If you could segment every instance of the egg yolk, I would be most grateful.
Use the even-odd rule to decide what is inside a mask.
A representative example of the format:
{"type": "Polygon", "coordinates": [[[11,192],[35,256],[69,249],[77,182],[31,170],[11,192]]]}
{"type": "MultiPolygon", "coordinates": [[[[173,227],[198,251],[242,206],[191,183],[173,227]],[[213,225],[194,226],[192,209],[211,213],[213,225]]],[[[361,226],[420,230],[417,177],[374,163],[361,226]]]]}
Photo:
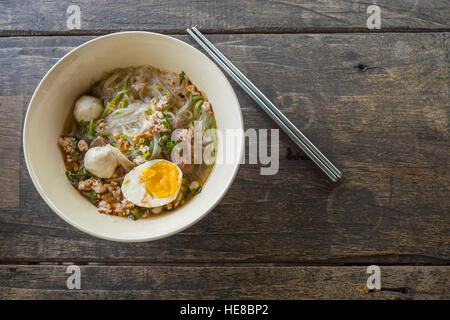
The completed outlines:
{"type": "Polygon", "coordinates": [[[158,198],[166,198],[174,195],[178,189],[179,185],[179,172],[175,164],[170,163],[162,161],[156,163],[149,167],[143,169],[141,175],[141,179],[145,184],[146,190],[149,194],[158,198]]]}

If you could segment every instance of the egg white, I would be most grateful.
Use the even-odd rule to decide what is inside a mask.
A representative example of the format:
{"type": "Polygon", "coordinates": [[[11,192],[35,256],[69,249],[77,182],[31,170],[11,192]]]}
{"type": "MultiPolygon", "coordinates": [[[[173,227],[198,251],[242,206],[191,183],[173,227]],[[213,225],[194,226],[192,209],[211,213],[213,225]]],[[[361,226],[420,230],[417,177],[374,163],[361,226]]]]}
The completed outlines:
{"type": "Polygon", "coordinates": [[[161,159],[156,159],[154,160],[147,161],[133,169],[125,175],[123,182],[121,187],[123,196],[130,201],[136,205],[149,208],[158,207],[165,205],[175,200],[177,197],[181,187],[182,177],[182,172],[180,168],[175,164],[169,161],[161,159]],[[142,171],[146,168],[151,166],[158,162],[167,162],[172,164],[176,166],[178,170],[178,188],[176,192],[170,197],[164,198],[153,197],[148,194],[146,190],[145,182],[141,181],[142,171]]]}

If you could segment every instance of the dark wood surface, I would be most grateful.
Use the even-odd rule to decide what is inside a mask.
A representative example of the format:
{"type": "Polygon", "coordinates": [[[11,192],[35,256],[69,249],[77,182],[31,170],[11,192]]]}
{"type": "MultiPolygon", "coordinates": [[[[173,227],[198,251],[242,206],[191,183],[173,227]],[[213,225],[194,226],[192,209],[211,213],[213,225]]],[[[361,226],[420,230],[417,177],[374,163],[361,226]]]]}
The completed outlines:
{"type": "MultiPolygon", "coordinates": [[[[0,203],[0,298],[282,298],[449,299],[449,251],[448,88],[448,12],[444,1],[404,1],[379,3],[386,29],[373,33],[365,29],[366,3],[342,1],[270,2],[194,2],[188,5],[159,3],[126,7],[121,1],[111,6],[115,14],[103,23],[104,5],[101,1],[90,3],[81,1],[82,30],[67,32],[65,25],[67,2],[29,2],[30,11],[17,10],[17,2],[0,2],[0,89],[0,180],[4,197],[0,203]],[[259,165],[242,165],[229,193],[210,215],[184,232],[155,242],[132,244],[115,243],[94,238],[75,229],[58,218],[40,198],[27,173],[20,145],[22,122],[30,97],[42,77],[57,60],[72,48],[92,38],[95,34],[134,29],[165,32],[193,45],[189,36],[179,34],[189,25],[197,25],[211,33],[210,38],[343,172],[345,179],[337,184],[331,183],[295,146],[284,134],[280,134],[280,172],[274,176],[259,176],[259,165]],[[382,265],[383,291],[371,295],[366,287],[366,267],[371,264],[382,265]],[[65,266],[72,263],[82,266],[82,290],[76,292],[65,290],[65,266]],[[403,9],[413,4],[417,8],[400,18],[403,9]],[[243,18],[245,11],[253,11],[247,18],[243,18]]],[[[241,89],[232,82],[241,104],[246,128],[277,128],[274,124],[241,89]]]]}
{"type": "Polygon", "coordinates": [[[376,4],[382,9],[382,31],[425,31],[446,30],[450,27],[449,20],[449,8],[447,0],[433,0],[429,1],[417,0],[379,0],[370,2],[362,1],[307,0],[303,1],[293,0],[232,0],[220,1],[198,0],[190,1],[168,0],[145,1],[139,0],[116,1],[100,0],[79,0],[75,2],[68,0],[2,0],[0,4],[0,19],[1,27],[0,34],[9,35],[26,35],[67,34],[66,25],[67,14],[66,10],[69,5],[78,4],[82,13],[81,30],[71,30],[71,34],[99,34],[122,30],[146,30],[169,33],[184,33],[187,26],[196,26],[205,32],[216,33],[233,33],[240,32],[247,33],[262,32],[266,33],[279,32],[283,33],[302,32],[318,32],[367,31],[366,22],[369,15],[365,12],[370,4],[376,4]]]}
{"type": "Polygon", "coordinates": [[[9,265],[0,267],[0,282],[2,286],[0,298],[15,297],[30,299],[117,299],[125,298],[132,299],[314,299],[369,299],[432,299],[438,297],[449,299],[448,288],[448,268],[440,266],[387,266],[381,267],[383,290],[369,293],[365,285],[367,277],[366,267],[356,266],[341,267],[337,266],[320,267],[316,266],[303,267],[299,266],[161,266],[81,266],[81,290],[68,290],[66,286],[67,276],[67,265],[45,265],[39,266],[9,265]],[[414,283],[414,288],[405,287],[405,283],[414,283]]]}

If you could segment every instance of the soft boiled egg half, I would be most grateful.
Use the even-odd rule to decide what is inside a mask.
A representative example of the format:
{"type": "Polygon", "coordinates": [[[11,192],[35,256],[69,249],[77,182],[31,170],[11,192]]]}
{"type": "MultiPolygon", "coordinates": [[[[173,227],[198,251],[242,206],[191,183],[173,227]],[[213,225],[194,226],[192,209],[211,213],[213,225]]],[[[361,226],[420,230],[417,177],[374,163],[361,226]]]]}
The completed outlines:
{"type": "Polygon", "coordinates": [[[158,207],[168,204],[176,199],[180,190],[182,179],[182,172],[177,165],[169,161],[160,159],[156,159],[144,163],[136,167],[126,174],[121,187],[124,197],[136,205],[149,208],[158,207]]]}

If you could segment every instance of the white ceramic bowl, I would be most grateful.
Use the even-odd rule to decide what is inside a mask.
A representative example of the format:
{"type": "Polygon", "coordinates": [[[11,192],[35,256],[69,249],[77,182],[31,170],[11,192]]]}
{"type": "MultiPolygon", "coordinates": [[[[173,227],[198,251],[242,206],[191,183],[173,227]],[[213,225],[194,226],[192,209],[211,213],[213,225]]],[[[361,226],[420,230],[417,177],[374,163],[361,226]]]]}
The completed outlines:
{"type": "MultiPolygon", "coordinates": [[[[244,146],[244,138],[240,137],[236,140],[229,156],[233,163],[225,164],[216,163],[200,194],[176,211],[157,218],[134,221],[123,218],[98,214],[96,208],[79,194],[70,184],[65,175],[63,160],[57,145],[57,140],[61,133],[64,122],[77,97],[87,90],[92,80],[97,79],[105,72],[120,67],[136,66],[146,64],[179,73],[183,70],[197,87],[205,91],[212,104],[219,130],[232,129],[243,130],[243,120],[238,100],[229,82],[219,68],[201,52],[186,43],[168,36],[147,32],[122,32],[96,38],[72,50],[54,65],[40,83],[33,95],[29,105],[24,124],[23,141],[25,159],[28,170],[34,184],[41,196],[54,212],[71,225],[94,236],[109,240],[130,242],[154,240],[174,234],[196,223],[214,208],[226,193],[233,181],[238,169],[244,146]]],[[[217,155],[219,159],[221,151],[218,147],[217,155]]],[[[225,143],[225,137],[218,144],[225,143]]]]}

